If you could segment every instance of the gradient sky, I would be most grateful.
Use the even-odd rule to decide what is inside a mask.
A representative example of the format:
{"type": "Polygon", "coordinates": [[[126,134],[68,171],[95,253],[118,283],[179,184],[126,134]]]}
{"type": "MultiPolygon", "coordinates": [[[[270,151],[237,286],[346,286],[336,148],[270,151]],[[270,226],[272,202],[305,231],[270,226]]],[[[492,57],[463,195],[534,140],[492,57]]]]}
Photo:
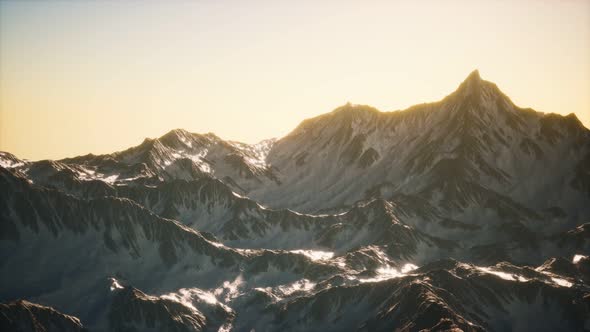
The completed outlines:
{"type": "Polygon", "coordinates": [[[276,1],[0,1],[0,149],[28,159],[60,158],[89,153],[108,153],[138,144],[146,137],[159,136],[174,128],[183,128],[193,132],[214,132],[223,138],[253,143],[262,139],[285,135],[302,120],[329,111],[347,102],[373,105],[383,111],[402,109],[414,104],[438,100],[454,90],[472,70],[478,68],[483,78],[494,82],[518,105],[544,112],[575,113],[590,128],[590,1],[276,1]]]}

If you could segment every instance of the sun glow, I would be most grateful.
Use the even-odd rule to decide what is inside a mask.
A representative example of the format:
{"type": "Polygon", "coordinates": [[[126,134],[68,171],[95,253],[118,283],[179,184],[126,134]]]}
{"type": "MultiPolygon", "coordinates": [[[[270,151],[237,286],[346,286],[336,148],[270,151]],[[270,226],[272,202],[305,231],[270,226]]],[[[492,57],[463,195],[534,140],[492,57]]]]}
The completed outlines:
{"type": "Polygon", "coordinates": [[[199,133],[214,132],[222,138],[252,143],[268,138],[283,136],[304,119],[327,112],[348,101],[371,105],[383,111],[402,109],[415,104],[438,100],[454,90],[460,81],[476,67],[483,77],[495,82],[519,105],[540,111],[567,114],[574,112],[588,127],[590,119],[590,1],[551,2],[547,1],[487,2],[466,0],[413,2],[373,1],[369,4],[349,1],[303,1],[294,6],[291,2],[254,0],[246,2],[205,1],[151,1],[138,4],[134,1],[0,1],[0,149],[28,159],[58,158],[89,153],[108,153],[138,144],[146,137],[157,137],[176,127],[199,133]]]}

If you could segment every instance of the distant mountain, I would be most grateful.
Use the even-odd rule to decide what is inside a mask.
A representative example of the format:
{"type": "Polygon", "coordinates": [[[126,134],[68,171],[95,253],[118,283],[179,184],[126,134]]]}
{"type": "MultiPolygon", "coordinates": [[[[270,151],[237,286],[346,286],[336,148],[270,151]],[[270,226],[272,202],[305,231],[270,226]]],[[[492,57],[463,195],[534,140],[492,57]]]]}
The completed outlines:
{"type": "Polygon", "coordinates": [[[491,82],[483,81],[476,70],[454,92],[438,102],[418,105],[402,111],[382,112],[368,106],[346,104],[329,113],[304,121],[287,136],[250,145],[177,129],[126,150],[105,155],[89,155],[59,160],[28,161],[0,151],[0,297],[0,327],[27,331],[76,330],[105,331],[248,331],[252,330],[301,331],[463,330],[572,331],[590,329],[590,133],[573,114],[563,116],[519,108],[491,82]]]}

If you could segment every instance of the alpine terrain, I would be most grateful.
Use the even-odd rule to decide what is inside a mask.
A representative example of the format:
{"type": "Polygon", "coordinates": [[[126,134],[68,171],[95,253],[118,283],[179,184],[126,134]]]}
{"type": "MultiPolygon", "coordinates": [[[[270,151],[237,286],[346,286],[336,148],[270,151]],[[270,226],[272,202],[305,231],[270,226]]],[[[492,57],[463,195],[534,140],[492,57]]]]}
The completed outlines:
{"type": "Polygon", "coordinates": [[[27,161],[4,151],[0,156],[0,331],[590,331],[590,131],[573,115],[546,114],[517,106],[493,83],[483,80],[475,70],[445,99],[386,113],[369,106],[347,104],[327,113],[304,121],[284,138],[267,140],[251,145],[222,139],[212,133],[197,134],[178,129],[125,150],[104,155],[86,155],[60,160],[27,161]]]}

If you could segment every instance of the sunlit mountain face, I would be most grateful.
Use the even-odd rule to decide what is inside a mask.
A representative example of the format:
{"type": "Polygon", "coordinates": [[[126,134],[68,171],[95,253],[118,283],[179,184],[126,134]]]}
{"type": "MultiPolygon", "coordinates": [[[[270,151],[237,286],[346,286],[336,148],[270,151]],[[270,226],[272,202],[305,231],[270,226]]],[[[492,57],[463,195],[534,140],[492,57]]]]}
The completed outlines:
{"type": "Polygon", "coordinates": [[[515,105],[495,84],[484,80],[474,70],[454,92],[438,102],[420,104],[403,111],[381,112],[369,106],[346,104],[329,113],[305,120],[287,136],[252,145],[223,140],[214,134],[197,134],[178,129],[126,150],[105,155],[88,155],[60,160],[26,161],[6,152],[0,152],[0,298],[0,331],[529,331],[581,331],[590,329],[590,131],[573,115],[546,114],[515,105]]]}

